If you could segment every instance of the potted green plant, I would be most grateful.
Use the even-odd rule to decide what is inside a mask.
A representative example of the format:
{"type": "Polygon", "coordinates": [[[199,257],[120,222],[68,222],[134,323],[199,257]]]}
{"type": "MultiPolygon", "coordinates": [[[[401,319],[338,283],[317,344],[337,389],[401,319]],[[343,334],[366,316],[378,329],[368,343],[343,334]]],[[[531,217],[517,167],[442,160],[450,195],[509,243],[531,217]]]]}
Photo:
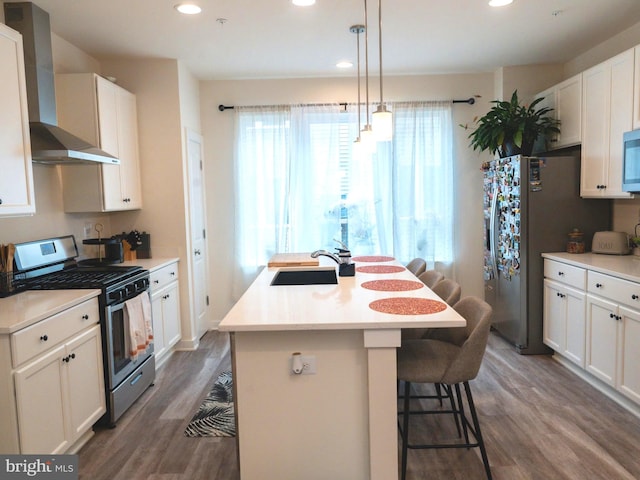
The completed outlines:
{"type": "Polygon", "coordinates": [[[500,157],[504,157],[518,154],[531,155],[534,144],[540,136],[545,137],[553,133],[559,133],[559,121],[548,116],[553,109],[546,107],[536,108],[543,98],[536,99],[528,106],[520,104],[516,90],[512,95],[510,101],[503,101],[495,100],[491,102],[495,105],[483,116],[475,120],[477,127],[469,136],[473,149],[483,151],[488,150],[492,153],[498,152],[500,157]]]}

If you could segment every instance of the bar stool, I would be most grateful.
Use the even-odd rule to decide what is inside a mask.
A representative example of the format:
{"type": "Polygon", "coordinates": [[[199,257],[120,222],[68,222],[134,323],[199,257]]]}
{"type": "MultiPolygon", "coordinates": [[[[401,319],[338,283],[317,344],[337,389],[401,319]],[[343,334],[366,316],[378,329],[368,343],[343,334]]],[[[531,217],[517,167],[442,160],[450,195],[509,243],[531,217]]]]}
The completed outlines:
{"type": "Polygon", "coordinates": [[[444,301],[449,305],[453,306],[460,300],[461,294],[461,287],[458,283],[453,280],[444,278],[440,281],[430,288],[435,293],[444,301]]]}
{"type": "MultiPolygon", "coordinates": [[[[461,286],[456,282],[449,279],[442,279],[431,288],[434,293],[435,293],[444,301],[449,305],[452,306],[459,301],[461,294],[461,286]]],[[[429,329],[424,328],[420,329],[403,329],[401,333],[402,335],[402,342],[409,340],[423,338],[429,329]]]]}
{"type": "Polygon", "coordinates": [[[444,279],[444,275],[442,273],[435,270],[426,270],[418,276],[419,280],[423,282],[428,288],[432,289],[436,284],[444,279]]]}
{"type": "Polygon", "coordinates": [[[421,258],[415,258],[407,264],[405,268],[416,276],[418,276],[423,273],[426,269],[426,261],[421,258]]]}
{"type": "Polygon", "coordinates": [[[402,439],[402,480],[406,479],[407,457],[408,449],[459,448],[479,448],[488,480],[493,479],[473,400],[469,382],[477,376],[486,348],[491,322],[491,306],[477,297],[464,297],[454,307],[467,321],[467,327],[435,329],[439,331],[435,338],[408,341],[398,349],[397,379],[404,382],[404,403],[402,413],[402,424],[399,428],[402,439]],[[451,413],[460,417],[464,434],[464,443],[424,444],[409,444],[409,419],[411,415],[451,413]],[[452,403],[452,410],[438,410],[414,411],[410,410],[410,389],[412,383],[430,383],[439,384],[455,389],[457,401],[452,403]],[[460,389],[461,383],[464,387],[471,418],[470,422],[467,416],[460,389]],[[469,431],[473,434],[475,441],[471,443],[469,431]]]}

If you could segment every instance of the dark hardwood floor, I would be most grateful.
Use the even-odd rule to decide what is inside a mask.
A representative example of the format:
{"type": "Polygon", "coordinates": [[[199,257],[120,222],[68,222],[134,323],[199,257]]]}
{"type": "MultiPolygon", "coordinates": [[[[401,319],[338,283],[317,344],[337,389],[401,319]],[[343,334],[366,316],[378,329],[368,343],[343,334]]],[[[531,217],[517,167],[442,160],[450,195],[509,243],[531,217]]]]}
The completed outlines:
{"type": "MultiPolygon", "coordinates": [[[[547,356],[522,356],[500,338],[492,335],[479,376],[471,384],[495,480],[584,480],[640,479],[640,420],[606,397],[547,356]]],[[[90,480],[238,480],[235,438],[188,438],[183,436],[184,428],[219,374],[230,366],[228,336],[222,333],[210,332],[203,337],[200,348],[193,352],[176,352],[159,371],[156,382],[120,420],[115,429],[98,429],[95,435],[79,453],[80,478],[90,480]]],[[[427,479],[486,479],[477,449],[423,450],[409,452],[408,480],[427,479]]],[[[418,439],[455,437],[455,426],[450,416],[441,415],[414,419],[412,434],[418,439]]],[[[268,479],[264,480],[304,480],[300,479],[268,479]]]]}

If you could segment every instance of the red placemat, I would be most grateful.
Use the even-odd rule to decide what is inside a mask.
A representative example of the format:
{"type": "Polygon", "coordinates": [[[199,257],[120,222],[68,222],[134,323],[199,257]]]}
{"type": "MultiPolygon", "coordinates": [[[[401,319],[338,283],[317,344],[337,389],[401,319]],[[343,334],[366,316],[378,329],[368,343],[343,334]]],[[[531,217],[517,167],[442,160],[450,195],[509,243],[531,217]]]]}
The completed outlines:
{"type": "Polygon", "coordinates": [[[404,297],[397,297],[395,298],[388,298],[374,301],[369,304],[370,308],[376,311],[384,313],[404,315],[418,315],[438,313],[446,309],[447,305],[440,301],[422,298],[404,297]]]}
{"type": "Polygon", "coordinates": [[[381,291],[405,291],[416,290],[424,287],[424,283],[410,280],[404,280],[389,279],[385,280],[376,280],[364,282],[361,286],[367,289],[381,291]]]}
{"type": "Polygon", "coordinates": [[[393,261],[395,257],[385,256],[356,256],[351,259],[355,262],[384,262],[393,261]]]}
{"type": "Polygon", "coordinates": [[[377,274],[398,273],[404,271],[405,267],[400,266],[388,265],[372,265],[370,266],[364,266],[356,267],[356,272],[377,274]]]}

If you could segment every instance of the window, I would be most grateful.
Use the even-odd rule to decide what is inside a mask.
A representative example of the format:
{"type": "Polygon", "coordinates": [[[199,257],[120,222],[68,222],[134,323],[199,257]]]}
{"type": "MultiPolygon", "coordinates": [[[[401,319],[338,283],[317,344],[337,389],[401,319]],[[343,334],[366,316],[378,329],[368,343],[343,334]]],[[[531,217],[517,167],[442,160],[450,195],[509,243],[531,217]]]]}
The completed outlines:
{"type": "Polygon", "coordinates": [[[433,262],[453,262],[453,172],[451,102],[412,102],[391,104],[394,115],[394,137],[392,142],[379,143],[375,154],[358,158],[352,156],[352,146],[358,132],[356,107],[351,105],[346,109],[338,105],[255,107],[236,107],[235,191],[236,195],[236,256],[243,274],[248,279],[276,252],[303,252],[321,249],[333,250],[339,240],[348,245],[354,255],[389,254],[403,262],[419,256],[433,262]]]}

